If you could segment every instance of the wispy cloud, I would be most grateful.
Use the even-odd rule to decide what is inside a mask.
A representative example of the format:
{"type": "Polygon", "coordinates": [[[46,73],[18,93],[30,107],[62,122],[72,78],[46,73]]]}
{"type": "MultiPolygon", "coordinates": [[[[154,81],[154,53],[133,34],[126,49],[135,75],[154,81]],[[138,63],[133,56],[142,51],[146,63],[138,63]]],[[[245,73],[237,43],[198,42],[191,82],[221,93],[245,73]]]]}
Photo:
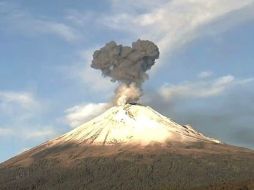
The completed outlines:
{"type": "Polygon", "coordinates": [[[35,32],[38,32],[47,34],[55,34],[55,35],[60,37],[69,42],[74,42],[78,41],[81,37],[78,31],[64,23],[48,21],[44,20],[41,20],[37,19],[39,20],[34,20],[30,23],[34,28],[35,32]]]}
{"type": "MultiPolygon", "coordinates": [[[[177,50],[197,38],[204,35],[213,35],[224,31],[243,22],[247,21],[254,18],[254,0],[247,0],[243,1],[233,0],[215,0],[211,1],[197,0],[160,0],[156,1],[146,0],[136,1],[132,0],[128,1],[111,0],[111,10],[100,13],[91,11],[83,13],[76,10],[69,11],[65,18],[75,24],[80,29],[85,32],[88,30],[94,31],[101,30],[105,33],[105,31],[112,30],[115,32],[119,32],[125,36],[120,39],[121,42],[129,43],[138,38],[153,40],[159,46],[161,53],[159,64],[155,65],[151,72],[154,73],[164,64],[168,64],[169,60],[167,58],[173,54],[177,50]]],[[[87,70],[85,76],[91,76],[90,71],[87,66],[87,70]]],[[[93,54],[90,51],[90,56],[93,54]]]]}
{"type": "Polygon", "coordinates": [[[73,27],[69,25],[65,22],[55,21],[49,18],[44,17],[40,17],[32,15],[28,12],[25,11],[20,7],[15,4],[7,2],[1,2],[0,5],[0,22],[1,30],[6,30],[10,29],[15,32],[22,33],[23,35],[36,36],[40,34],[51,34],[63,39],[68,42],[75,42],[80,39],[81,36],[78,30],[77,30],[73,27]]]}
{"type": "Polygon", "coordinates": [[[39,104],[38,103],[35,98],[33,94],[28,92],[24,92],[6,91],[0,91],[0,108],[6,105],[15,104],[27,109],[31,108],[35,108],[34,107],[39,104]]]}
{"type": "Polygon", "coordinates": [[[132,38],[143,38],[155,41],[159,46],[162,53],[161,62],[165,62],[164,58],[168,57],[175,50],[201,35],[207,33],[211,34],[212,33],[220,32],[224,30],[249,19],[253,19],[254,11],[254,0],[248,0],[243,1],[233,0],[215,0],[211,1],[195,0],[174,0],[162,1],[162,3],[152,3],[152,1],[144,1],[132,3],[122,3],[122,1],[112,0],[113,6],[112,15],[105,16],[102,20],[101,23],[113,29],[123,31],[127,31],[131,34],[132,38]],[[223,20],[223,25],[218,25],[217,28],[213,26],[211,31],[207,25],[211,24],[216,25],[215,22],[223,20]],[[232,16],[235,11],[238,11],[237,17],[232,16]],[[230,16],[227,20],[222,18],[226,16],[230,16]],[[223,26],[223,30],[219,29],[223,26]],[[244,14],[239,14],[240,11],[244,14]],[[250,14],[246,14],[247,11],[250,14]],[[141,6],[136,6],[140,4],[141,6]]]}
{"type": "Polygon", "coordinates": [[[26,138],[29,139],[40,138],[46,138],[48,139],[56,135],[57,134],[56,130],[53,129],[53,128],[43,127],[45,128],[34,130],[26,131],[25,130],[23,135],[25,139],[26,138]]]}
{"type": "Polygon", "coordinates": [[[143,101],[161,113],[183,124],[191,124],[193,127],[209,136],[216,138],[228,143],[253,148],[253,141],[251,141],[251,135],[247,135],[247,133],[251,134],[253,131],[252,123],[254,123],[254,117],[253,119],[254,109],[252,103],[254,100],[254,78],[241,78],[231,75],[226,75],[217,78],[213,77],[202,79],[201,78],[174,85],[165,85],[160,88],[159,91],[154,90],[154,91],[147,92],[143,101]]]}
{"type": "Polygon", "coordinates": [[[0,128],[0,136],[4,136],[8,135],[8,136],[12,135],[14,131],[8,128],[0,128]]]}
{"type": "Polygon", "coordinates": [[[0,91],[0,113],[1,117],[0,124],[0,137],[13,137],[24,140],[35,139],[39,140],[42,139],[46,139],[53,136],[57,134],[57,130],[52,127],[47,127],[49,126],[43,124],[40,120],[42,114],[46,106],[44,102],[36,97],[32,92],[22,91],[0,91]]]}
{"type": "MultiPolygon", "coordinates": [[[[3,123],[4,119],[9,120],[13,120],[14,115],[15,117],[15,121],[19,120],[20,122],[27,119],[31,117],[40,110],[41,110],[46,106],[42,106],[33,93],[24,91],[0,91],[0,112],[2,119],[3,123]]],[[[0,123],[1,125],[1,120],[0,123]]]]}
{"type": "MultiPolygon", "coordinates": [[[[174,53],[174,51],[196,38],[207,33],[211,33],[222,32],[221,28],[229,28],[254,17],[254,0],[239,1],[235,0],[216,0],[212,1],[194,0],[161,0],[157,1],[143,0],[137,2],[133,0],[123,2],[119,0],[111,0],[111,10],[101,13],[91,11],[83,13],[76,10],[70,10],[66,16],[66,19],[72,22],[82,30],[98,30],[94,29],[99,26],[100,30],[104,31],[109,29],[115,32],[121,32],[127,35],[127,40],[122,37],[121,41],[132,41],[137,38],[142,38],[151,40],[155,42],[159,45],[161,53],[160,64],[155,64],[154,68],[151,70],[151,74],[158,70],[160,66],[169,62],[168,57],[174,53]],[[216,26],[215,22],[223,20],[223,25],[216,26]],[[250,14],[237,14],[231,17],[237,11],[243,13],[247,11],[250,14]],[[208,25],[213,27],[210,31],[208,25]],[[223,19],[228,15],[229,19],[223,19]]],[[[77,62],[68,66],[67,73],[80,82],[95,92],[112,91],[115,86],[109,80],[103,79],[101,75],[96,71],[90,68],[91,59],[94,50],[98,48],[98,44],[94,44],[94,48],[88,48],[80,53],[81,59],[77,57],[77,62]]],[[[198,77],[205,78],[212,73],[203,73],[198,77]]]]}
{"type": "Polygon", "coordinates": [[[78,105],[70,108],[65,111],[66,113],[65,119],[68,124],[73,128],[78,126],[98,115],[105,111],[110,106],[106,103],[88,103],[86,104],[78,105]]]}
{"type": "Polygon", "coordinates": [[[207,78],[208,78],[212,76],[213,74],[213,72],[211,71],[204,71],[200,72],[197,76],[199,78],[204,78],[202,79],[207,78]]]}
{"type": "Polygon", "coordinates": [[[109,78],[104,78],[104,76],[102,76],[101,72],[90,67],[92,60],[93,52],[94,52],[96,48],[91,48],[93,49],[82,50],[77,53],[76,60],[71,64],[59,67],[58,68],[60,71],[61,69],[64,74],[64,76],[68,78],[68,80],[72,80],[80,85],[80,88],[86,88],[86,91],[90,91],[94,93],[103,93],[103,97],[109,97],[113,95],[112,93],[115,86],[116,85],[112,82],[111,82],[109,78]]]}
{"type": "Polygon", "coordinates": [[[104,78],[100,72],[99,71],[92,68],[91,67],[93,53],[95,50],[95,48],[79,52],[80,58],[80,62],[82,66],[76,70],[75,74],[79,73],[78,74],[77,76],[79,76],[85,84],[86,83],[92,90],[99,91],[99,92],[112,90],[114,85],[113,84],[110,80],[109,78],[104,78]]]}
{"type": "Polygon", "coordinates": [[[217,96],[221,94],[227,90],[227,89],[232,87],[241,85],[254,81],[254,79],[253,78],[241,79],[236,79],[234,76],[230,75],[225,75],[227,76],[223,76],[216,79],[212,79],[208,80],[201,79],[197,81],[189,81],[182,84],[174,85],[165,85],[160,88],[159,93],[164,99],[169,101],[174,98],[202,98],[214,96],[217,96]]]}
{"type": "MultiPolygon", "coordinates": [[[[189,81],[181,84],[175,85],[164,85],[158,90],[157,94],[147,94],[143,100],[146,104],[148,102],[149,105],[154,105],[152,104],[163,102],[164,106],[176,101],[175,99],[180,100],[178,99],[195,98],[207,98],[221,95],[229,89],[247,84],[254,81],[253,78],[242,79],[238,79],[231,75],[228,75],[220,77],[214,79],[210,79],[204,80],[204,78],[200,78],[200,80],[193,81],[189,81]],[[160,101],[155,101],[155,99],[158,100],[160,101]]],[[[106,103],[88,103],[84,104],[80,104],[70,108],[65,111],[66,115],[64,119],[67,124],[74,128],[80,125],[105,111],[110,106],[106,103]]]]}
{"type": "Polygon", "coordinates": [[[35,125],[33,129],[29,129],[24,127],[18,128],[20,129],[14,128],[0,128],[0,136],[2,137],[6,137],[10,138],[14,137],[18,139],[27,140],[36,139],[40,140],[41,139],[48,139],[55,136],[58,133],[51,127],[37,127],[35,125]]]}

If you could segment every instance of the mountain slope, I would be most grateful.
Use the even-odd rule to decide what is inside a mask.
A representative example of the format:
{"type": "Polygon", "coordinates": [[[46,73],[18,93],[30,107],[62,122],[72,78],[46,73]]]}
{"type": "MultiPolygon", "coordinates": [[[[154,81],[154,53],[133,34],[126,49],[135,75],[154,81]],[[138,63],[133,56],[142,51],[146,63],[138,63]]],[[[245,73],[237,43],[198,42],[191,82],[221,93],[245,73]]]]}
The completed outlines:
{"type": "Polygon", "coordinates": [[[188,126],[182,126],[165,117],[148,107],[128,104],[124,106],[113,107],[98,117],[66,134],[25,152],[5,162],[0,165],[0,190],[31,189],[49,189],[74,190],[78,189],[91,190],[112,190],[122,189],[145,190],[194,189],[228,189],[232,190],[247,189],[254,189],[254,151],[248,149],[236,147],[220,143],[216,140],[204,136],[188,126]]]}
{"type": "Polygon", "coordinates": [[[60,137],[54,141],[55,143],[70,142],[75,142],[79,143],[108,145],[117,144],[133,144],[137,143],[145,145],[154,142],[158,142],[162,143],[166,141],[177,142],[211,141],[219,143],[219,141],[211,138],[206,137],[202,134],[196,131],[188,125],[184,126],[180,125],[160,114],[154,110],[147,106],[127,104],[123,106],[116,106],[111,108],[101,115],[94,119],[84,124],[72,131],[60,137]]]}

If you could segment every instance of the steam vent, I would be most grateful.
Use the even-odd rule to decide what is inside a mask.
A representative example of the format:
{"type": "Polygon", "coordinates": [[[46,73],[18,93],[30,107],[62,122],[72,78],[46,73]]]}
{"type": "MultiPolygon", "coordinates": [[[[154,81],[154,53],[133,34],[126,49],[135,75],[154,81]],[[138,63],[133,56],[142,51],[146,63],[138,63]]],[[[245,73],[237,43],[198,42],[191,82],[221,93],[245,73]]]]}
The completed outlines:
{"type": "Polygon", "coordinates": [[[0,164],[0,190],[32,189],[37,190],[59,189],[64,190],[133,190],[191,190],[228,189],[233,190],[246,189],[250,190],[254,189],[254,151],[225,144],[215,139],[207,137],[187,125],[183,126],[164,116],[147,106],[136,104],[125,104],[110,108],[101,115],[65,134],[20,154],[0,164]]]}

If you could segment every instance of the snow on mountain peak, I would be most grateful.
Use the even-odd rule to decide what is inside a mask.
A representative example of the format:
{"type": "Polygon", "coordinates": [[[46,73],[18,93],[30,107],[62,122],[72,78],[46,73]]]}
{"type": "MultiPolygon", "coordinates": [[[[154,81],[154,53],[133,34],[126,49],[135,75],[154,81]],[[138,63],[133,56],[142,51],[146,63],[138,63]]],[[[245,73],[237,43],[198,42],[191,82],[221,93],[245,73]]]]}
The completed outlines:
{"type": "Polygon", "coordinates": [[[212,141],[213,142],[220,143],[219,141],[205,136],[202,134],[195,131],[192,127],[187,125],[183,126],[176,123],[170,119],[160,114],[151,108],[150,107],[136,104],[128,104],[120,106],[115,106],[109,109],[97,117],[67,133],[54,140],[53,143],[61,143],[68,142],[86,144],[102,145],[125,144],[139,144],[146,145],[154,142],[163,143],[167,141],[178,142],[212,141]]]}

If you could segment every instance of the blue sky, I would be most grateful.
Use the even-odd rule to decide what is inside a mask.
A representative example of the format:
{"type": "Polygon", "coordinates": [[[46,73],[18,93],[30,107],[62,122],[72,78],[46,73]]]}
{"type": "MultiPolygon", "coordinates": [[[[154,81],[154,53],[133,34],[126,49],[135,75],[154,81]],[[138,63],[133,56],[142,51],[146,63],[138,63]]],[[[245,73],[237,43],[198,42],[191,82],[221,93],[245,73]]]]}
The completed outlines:
{"type": "Polygon", "coordinates": [[[110,101],[116,84],[112,84],[107,78],[103,78],[98,71],[91,70],[90,65],[93,51],[112,40],[125,45],[129,45],[138,38],[152,40],[159,46],[161,53],[160,58],[149,73],[150,77],[144,84],[144,96],[141,101],[180,123],[185,124],[190,124],[196,129],[211,137],[217,138],[223,142],[254,149],[254,67],[253,63],[254,41],[254,0],[216,0],[212,1],[194,0],[165,0],[151,1],[147,0],[133,1],[107,0],[103,1],[75,0],[36,1],[32,0],[6,1],[0,0],[0,150],[0,161],[3,161],[23,151],[66,132],[103,111],[106,102],[110,101]]]}

